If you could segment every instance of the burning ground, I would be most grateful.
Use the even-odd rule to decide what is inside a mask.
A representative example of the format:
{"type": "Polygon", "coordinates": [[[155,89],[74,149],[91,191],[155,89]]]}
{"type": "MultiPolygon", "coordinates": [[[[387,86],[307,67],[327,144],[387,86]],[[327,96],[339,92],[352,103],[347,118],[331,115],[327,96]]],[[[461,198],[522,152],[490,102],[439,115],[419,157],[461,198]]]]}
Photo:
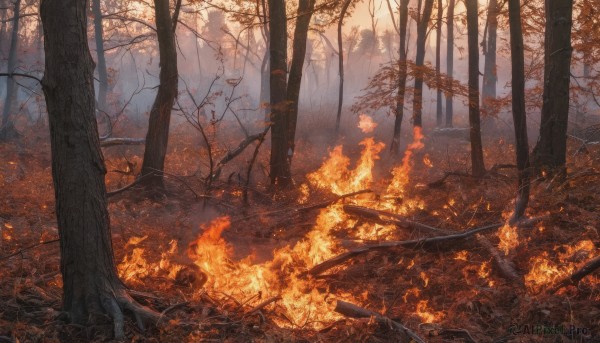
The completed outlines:
{"type": "MultiPolygon", "coordinates": [[[[571,146],[568,180],[536,180],[527,220],[510,227],[506,222],[511,213],[516,181],[515,170],[496,167],[484,180],[452,175],[439,182],[445,171],[467,170],[468,146],[447,137],[432,138],[418,130],[406,135],[407,146],[403,156],[391,159],[384,143],[377,137],[377,124],[368,116],[359,117],[360,138],[331,144],[323,161],[306,154],[295,158],[296,190],[273,197],[259,181],[250,187],[247,205],[243,200],[244,186],[236,172],[250,157],[241,155],[208,193],[193,172],[199,149],[183,127],[176,128],[169,156],[170,192],[164,199],[149,201],[135,188],[111,197],[110,212],[118,273],[139,301],[162,313],[158,326],[141,331],[133,320],[126,330],[131,341],[402,341],[423,339],[428,342],[455,341],[593,341],[600,336],[600,293],[598,272],[588,275],[575,285],[556,286],[600,254],[598,229],[599,175],[600,162],[597,147],[576,155],[579,146],[571,146]],[[455,146],[450,158],[446,147],[455,146]]],[[[59,253],[46,137],[31,136],[24,146],[1,145],[2,155],[7,157],[0,174],[4,196],[0,206],[1,242],[0,336],[26,341],[78,341],[92,337],[100,341],[111,338],[111,326],[86,328],[63,324],[60,314],[61,279],[58,269],[59,253]]],[[[106,184],[114,190],[132,181],[141,154],[138,147],[122,147],[105,151],[109,172],[106,184]]],[[[512,144],[489,138],[486,163],[491,166],[509,161],[514,154],[512,144]]],[[[319,150],[306,140],[302,151],[319,150]]],[[[269,158],[261,153],[259,163],[269,158]]]]}

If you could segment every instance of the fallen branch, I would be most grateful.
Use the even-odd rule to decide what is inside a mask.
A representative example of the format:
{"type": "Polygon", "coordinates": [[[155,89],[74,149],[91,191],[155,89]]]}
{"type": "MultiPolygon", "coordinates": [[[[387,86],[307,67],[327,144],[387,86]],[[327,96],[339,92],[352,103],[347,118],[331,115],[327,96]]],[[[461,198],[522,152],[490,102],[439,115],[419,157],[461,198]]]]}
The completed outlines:
{"type": "Polygon", "coordinates": [[[250,315],[259,311],[260,311],[267,306],[272,303],[278,301],[282,299],[281,296],[278,295],[270,298],[262,302],[253,308],[244,315],[245,316],[250,315]]]}
{"type": "Polygon", "coordinates": [[[350,303],[338,300],[336,303],[335,312],[339,313],[347,317],[356,318],[369,318],[373,317],[377,322],[386,325],[403,334],[413,341],[419,343],[424,343],[425,341],[412,331],[402,324],[380,314],[376,312],[365,309],[350,303]]]}
{"type": "Polygon", "coordinates": [[[53,240],[47,241],[34,244],[21,249],[13,253],[6,256],[0,257],[0,261],[3,260],[19,255],[26,251],[40,246],[49,244],[59,242],[59,239],[55,239],[53,240]]]}
{"type": "MultiPolygon", "coordinates": [[[[311,275],[318,275],[355,257],[364,254],[374,251],[383,251],[397,248],[418,249],[429,249],[436,248],[439,250],[445,243],[448,249],[455,249],[459,248],[458,242],[464,241],[471,238],[476,234],[499,229],[505,223],[495,223],[463,232],[449,235],[440,236],[402,241],[392,241],[384,242],[372,245],[367,245],[341,254],[319,264],[310,269],[307,273],[311,275]]],[[[518,227],[527,227],[536,224],[545,217],[537,217],[522,221],[516,224],[518,227]]]]}
{"type": "Polygon", "coordinates": [[[360,206],[352,205],[344,205],[343,209],[347,214],[354,215],[383,224],[392,224],[412,230],[422,230],[445,234],[451,234],[451,232],[431,226],[413,221],[405,219],[400,215],[385,211],[372,209],[360,206]],[[395,219],[384,219],[382,216],[394,218],[395,219]]]}
{"type": "Polygon", "coordinates": [[[221,172],[224,165],[232,160],[239,155],[252,143],[264,137],[264,133],[262,132],[257,134],[249,136],[238,145],[235,149],[228,151],[226,155],[219,161],[211,178],[215,179],[219,177],[221,172]]]}
{"type": "Polygon", "coordinates": [[[141,145],[145,144],[145,139],[143,138],[103,138],[105,139],[101,139],[100,144],[101,147],[107,147],[121,145],[141,145]]]}
{"type": "Polygon", "coordinates": [[[495,263],[503,277],[513,282],[519,283],[519,285],[523,286],[523,281],[516,271],[513,263],[509,260],[505,259],[486,237],[477,233],[477,239],[480,244],[489,251],[493,258],[495,263]]]}
{"type": "Polygon", "coordinates": [[[550,295],[555,293],[562,288],[565,287],[578,284],[583,278],[592,273],[596,270],[600,268],[600,255],[591,260],[586,263],[583,267],[576,271],[569,277],[565,279],[560,282],[555,286],[549,290],[550,295]]]}

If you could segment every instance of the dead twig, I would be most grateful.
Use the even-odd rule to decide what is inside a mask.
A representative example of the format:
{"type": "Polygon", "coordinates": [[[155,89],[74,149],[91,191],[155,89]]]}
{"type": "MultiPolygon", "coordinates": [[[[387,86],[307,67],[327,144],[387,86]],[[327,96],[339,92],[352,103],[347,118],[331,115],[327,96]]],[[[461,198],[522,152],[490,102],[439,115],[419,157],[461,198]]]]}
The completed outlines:
{"type": "Polygon", "coordinates": [[[373,317],[378,323],[385,325],[405,335],[408,339],[418,343],[424,343],[425,341],[412,331],[402,324],[380,314],[376,312],[365,309],[350,303],[338,300],[336,303],[335,312],[339,313],[347,317],[356,318],[369,318],[373,317]]]}
{"type": "Polygon", "coordinates": [[[270,298],[264,301],[257,305],[245,314],[244,317],[255,313],[262,310],[264,308],[270,304],[280,300],[282,299],[281,296],[278,295],[270,298]]]}

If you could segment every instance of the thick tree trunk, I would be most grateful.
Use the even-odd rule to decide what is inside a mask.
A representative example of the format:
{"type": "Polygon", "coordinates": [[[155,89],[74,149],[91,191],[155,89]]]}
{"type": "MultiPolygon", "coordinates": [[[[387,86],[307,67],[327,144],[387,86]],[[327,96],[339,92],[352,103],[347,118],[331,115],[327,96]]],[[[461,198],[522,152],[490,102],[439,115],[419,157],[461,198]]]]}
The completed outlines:
{"type": "Polygon", "coordinates": [[[436,32],[436,83],[437,87],[436,110],[436,126],[441,128],[443,120],[442,93],[440,70],[441,58],[441,46],[442,24],[443,9],[442,4],[442,0],[437,0],[437,9],[436,32]]]}
{"type": "Polygon", "coordinates": [[[516,157],[518,172],[518,194],[515,207],[515,211],[511,220],[512,224],[523,216],[529,200],[530,179],[529,162],[529,147],[527,129],[525,98],[525,81],[524,50],[522,30],[521,25],[520,4],[520,0],[509,0],[509,15],[510,35],[512,74],[512,104],[513,118],[516,142],[516,157]]]}
{"type": "Polygon", "coordinates": [[[534,149],[533,155],[533,161],[537,170],[552,174],[565,171],[566,155],[566,137],[568,120],[569,104],[570,67],[572,50],[571,43],[572,15],[573,0],[546,0],[545,56],[543,101],[539,139],[534,149]]]}
{"type": "Polygon", "coordinates": [[[482,100],[481,98],[482,111],[487,120],[494,120],[492,119],[497,114],[492,112],[493,107],[491,102],[496,99],[497,69],[497,36],[498,20],[497,18],[499,10],[497,0],[489,0],[487,19],[487,38],[484,40],[483,47],[485,58],[482,92],[482,100]]]}
{"type": "MultiPolygon", "coordinates": [[[[55,190],[56,210],[59,231],[61,255],[61,271],[63,279],[63,309],[69,316],[71,322],[83,325],[100,323],[104,315],[111,316],[115,323],[115,337],[123,338],[123,307],[135,311],[142,308],[130,299],[123,285],[118,279],[114,262],[104,179],[106,171],[100,146],[95,116],[94,81],[93,76],[94,64],[88,48],[87,31],[87,0],[42,0],[40,13],[44,28],[45,50],[45,73],[42,83],[49,115],[52,158],[52,172],[55,190]]],[[[145,310],[141,313],[154,320],[158,317],[145,310]]]]}
{"type": "Polygon", "coordinates": [[[302,78],[302,74],[306,53],[308,32],[310,23],[315,6],[316,0],[299,0],[298,7],[296,24],[293,41],[293,52],[287,88],[286,100],[288,108],[288,146],[291,153],[289,157],[290,163],[295,149],[295,137],[298,114],[299,98],[302,78]]]}
{"type": "Polygon", "coordinates": [[[291,184],[291,177],[289,160],[288,131],[288,113],[286,107],[286,94],[287,84],[286,80],[287,72],[287,25],[285,0],[269,0],[269,7],[270,19],[269,23],[270,41],[270,88],[271,132],[271,142],[270,175],[272,185],[278,187],[285,187],[291,184]]]}
{"type": "Polygon", "coordinates": [[[262,21],[262,31],[265,42],[265,49],[262,60],[261,67],[261,78],[260,101],[260,106],[263,110],[265,122],[270,122],[270,111],[267,106],[270,102],[270,61],[270,35],[268,27],[267,7],[265,0],[261,0],[259,5],[257,1],[257,15],[261,17],[262,21]],[[262,7],[262,13],[260,12],[262,7]]]}
{"type": "Polygon", "coordinates": [[[178,80],[177,55],[172,20],[170,13],[168,0],[154,0],[155,10],[155,17],[160,59],[160,70],[158,91],[150,112],[149,126],[146,138],[144,157],[141,173],[141,177],[145,177],[145,182],[149,187],[160,188],[164,187],[163,178],[164,164],[167,150],[169,129],[172,108],[178,93],[178,80]]]}
{"type": "Polygon", "coordinates": [[[422,106],[423,98],[422,100],[423,88],[423,75],[421,68],[424,64],[425,53],[426,51],[425,47],[428,29],[428,26],[431,16],[433,4],[433,0],[425,0],[422,15],[421,13],[417,25],[417,41],[415,63],[416,70],[415,71],[415,77],[413,101],[413,125],[416,127],[422,127],[422,106]]]}
{"type": "Polygon", "coordinates": [[[92,9],[94,20],[94,33],[97,58],[96,70],[97,68],[99,83],[99,88],[97,101],[98,103],[98,108],[103,111],[107,111],[106,105],[106,101],[108,85],[108,79],[103,37],[102,15],[101,11],[100,0],[92,0],[92,9]]]}
{"type": "Polygon", "coordinates": [[[469,89],[469,114],[470,132],[472,172],[474,176],[479,177],[483,176],[486,172],[484,163],[480,124],[479,93],[479,61],[478,38],[478,5],[477,0],[466,0],[468,39],[468,69],[469,79],[468,83],[469,89]]]}
{"type": "Polygon", "coordinates": [[[395,120],[392,143],[391,146],[391,152],[395,154],[399,153],[401,130],[404,112],[405,95],[406,91],[407,67],[406,43],[408,22],[408,8],[409,0],[400,0],[399,17],[399,31],[400,35],[399,50],[399,60],[398,89],[396,101],[395,120]]]}
{"type": "MultiPolygon", "coordinates": [[[[339,133],[340,124],[341,120],[341,115],[343,103],[344,83],[344,67],[342,31],[343,27],[343,22],[349,6],[353,0],[346,0],[342,6],[340,16],[338,22],[337,32],[338,44],[338,61],[339,81],[338,104],[336,119],[336,133],[339,133]]],[[[350,49],[348,55],[348,60],[350,56],[350,49]]]]}
{"type": "MultiPolygon", "coordinates": [[[[447,20],[447,74],[450,81],[453,77],[454,51],[454,18],[455,0],[449,0],[448,5],[447,15],[448,19],[447,20]]],[[[445,127],[453,127],[453,94],[451,84],[448,85],[448,90],[446,94],[446,118],[445,127]]]]}
{"type": "MultiPolygon", "coordinates": [[[[14,77],[6,77],[6,95],[2,115],[2,119],[0,127],[0,140],[3,140],[13,138],[17,133],[11,118],[11,112],[15,111],[14,104],[17,92],[17,86],[14,77]]],[[[15,0],[12,23],[12,30],[8,58],[7,69],[8,73],[14,72],[16,67],[18,39],[19,24],[20,8],[21,0],[15,0]]]]}

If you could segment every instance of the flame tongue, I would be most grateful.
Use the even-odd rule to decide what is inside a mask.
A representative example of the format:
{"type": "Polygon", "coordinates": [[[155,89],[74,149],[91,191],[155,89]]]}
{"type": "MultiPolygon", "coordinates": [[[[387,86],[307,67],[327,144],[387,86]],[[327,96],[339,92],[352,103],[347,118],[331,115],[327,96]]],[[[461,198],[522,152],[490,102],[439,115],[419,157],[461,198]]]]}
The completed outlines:
{"type": "Polygon", "coordinates": [[[358,128],[360,128],[363,133],[372,133],[377,126],[378,124],[373,121],[372,117],[369,116],[365,114],[361,114],[359,117],[359,121],[358,128]]]}

